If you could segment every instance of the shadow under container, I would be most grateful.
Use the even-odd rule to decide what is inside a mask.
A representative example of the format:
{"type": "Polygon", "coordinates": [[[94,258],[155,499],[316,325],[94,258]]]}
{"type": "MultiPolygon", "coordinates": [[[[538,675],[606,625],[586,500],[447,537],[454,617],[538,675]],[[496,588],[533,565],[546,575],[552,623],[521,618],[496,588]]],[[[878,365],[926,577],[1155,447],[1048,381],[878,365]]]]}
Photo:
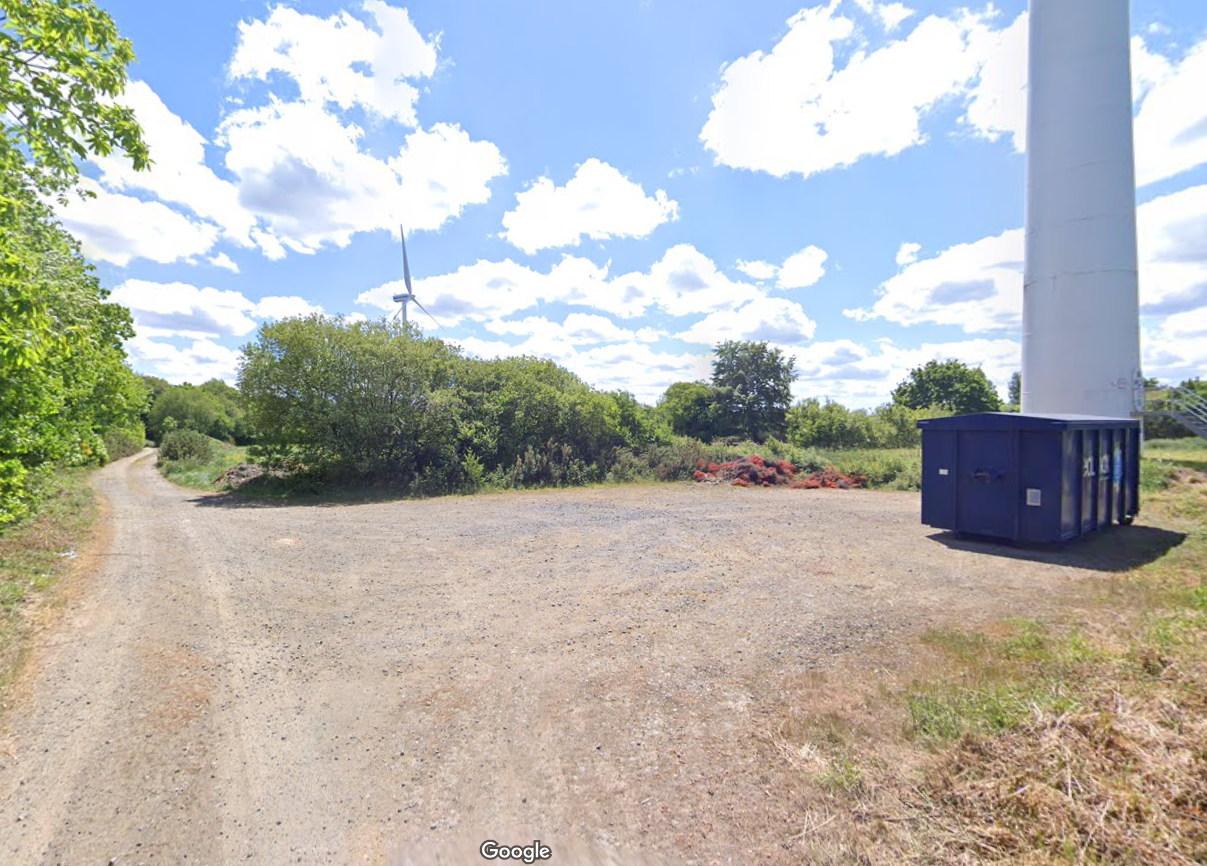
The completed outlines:
{"type": "Polygon", "coordinates": [[[1130,525],[1139,509],[1140,422],[1134,419],[1081,415],[1047,415],[991,412],[918,421],[922,434],[922,523],[936,528],[1016,542],[1037,543],[1064,542],[1108,527],[1114,522],[1130,525]]]}

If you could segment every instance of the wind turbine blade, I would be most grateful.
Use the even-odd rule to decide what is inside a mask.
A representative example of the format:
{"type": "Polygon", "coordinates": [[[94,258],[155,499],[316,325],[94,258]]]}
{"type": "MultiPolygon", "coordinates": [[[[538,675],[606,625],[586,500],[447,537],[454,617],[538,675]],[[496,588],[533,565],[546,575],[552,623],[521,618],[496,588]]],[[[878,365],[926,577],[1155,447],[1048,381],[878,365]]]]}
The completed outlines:
{"type": "Polygon", "coordinates": [[[417,299],[414,299],[414,303],[429,316],[432,320],[437,326],[437,327],[442,329],[443,326],[432,315],[417,299]]]}
{"type": "Polygon", "coordinates": [[[405,234],[402,226],[400,223],[400,236],[402,244],[403,261],[404,269],[404,281],[406,288],[408,294],[412,293],[411,278],[410,276],[409,265],[405,243],[405,234]]]}

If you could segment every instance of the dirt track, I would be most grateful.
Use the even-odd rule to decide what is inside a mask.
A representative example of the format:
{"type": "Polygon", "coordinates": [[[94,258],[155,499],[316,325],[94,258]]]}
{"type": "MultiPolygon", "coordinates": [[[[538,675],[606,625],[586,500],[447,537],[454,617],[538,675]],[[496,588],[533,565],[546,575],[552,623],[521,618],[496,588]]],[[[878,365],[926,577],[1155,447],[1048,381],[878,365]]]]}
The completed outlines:
{"type": "Polygon", "coordinates": [[[768,801],[766,769],[753,741],[762,711],[786,682],[808,671],[899,652],[926,625],[967,622],[1040,606],[1089,574],[1053,554],[1046,562],[986,555],[944,541],[919,523],[917,495],[834,491],[747,490],[676,485],[512,494],[333,507],[232,507],[228,500],[178,490],[159,477],[150,451],[105,468],[95,482],[108,502],[108,542],[58,626],[40,638],[0,753],[0,862],[36,864],[434,862],[433,846],[462,846],[472,864],[483,839],[550,845],[554,863],[586,862],[585,850],[622,852],[617,862],[793,862],[784,841],[793,829],[768,801]]]}

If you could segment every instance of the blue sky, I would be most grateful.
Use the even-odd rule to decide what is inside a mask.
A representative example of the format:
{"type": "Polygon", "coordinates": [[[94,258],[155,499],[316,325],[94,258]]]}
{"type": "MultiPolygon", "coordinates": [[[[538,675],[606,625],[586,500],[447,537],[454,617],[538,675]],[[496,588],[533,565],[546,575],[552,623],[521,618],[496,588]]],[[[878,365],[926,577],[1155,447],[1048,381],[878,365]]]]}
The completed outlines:
{"type": "MultiPolygon", "coordinates": [[[[708,377],[710,348],[722,339],[767,339],[797,359],[795,394],[877,406],[913,366],[949,356],[980,365],[1001,388],[1019,364],[1025,129],[1026,3],[1015,0],[980,6],[845,0],[823,4],[636,1],[602,4],[393,1],[271,3],[225,0],[197,4],[101,0],[139,55],[125,98],[145,127],[156,168],[138,175],[120,158],[101,159],[85,168],[96,197],[60,211],[117,300],[133,309],[138,335],[127,345],[136,369],[176,381],[235,380],[239,351],[263,321],[313,311],[371,318],[392,313],[402,273],[396,225],[406,223],[415,294],[444,326],[419,317],[421,326],[477,355],[534,354],[553,358],[599,388],[623,388],[652,403],[671,382],[708,377]]],[[[1144,372],[1167,380],[1207,373],[1207,98],[1207,5],[1195,0],[1132,0],[1144,372]]]]}

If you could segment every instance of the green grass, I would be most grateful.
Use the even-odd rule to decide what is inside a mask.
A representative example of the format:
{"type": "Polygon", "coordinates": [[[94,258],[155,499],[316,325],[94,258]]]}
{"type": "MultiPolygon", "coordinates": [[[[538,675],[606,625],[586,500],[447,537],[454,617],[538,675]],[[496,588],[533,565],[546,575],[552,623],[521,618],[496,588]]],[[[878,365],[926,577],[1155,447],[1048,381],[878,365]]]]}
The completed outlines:
{"type": "Polygon", "coordinates": [[[1146,492],[1150,492],[1167,488],[1178,468],[1207,473],[1207,440],[1196,438],[1164,440],[1151,440],[1143,444],[1143,459],[1141,465],[1141,489],[1146,492]]]}
{"type": "Polygon", "coordinates": [[[0,686],[8,685],[18,667],[24,652],[23,638],[27,629],[21,614],[23,608],[49,590],[64,573],[76,550],[82,543],[96,515],[96,505],[88,480],[88,469],[69,469],[39,474],[36,481],[38,495],[41,501],[35,514],[0,531],[0,686]]]}
{"type": "Polygon", "coordinates": [[[921,449],[861,449],[820,452],[821,458],[834,465],[837,470],[845,474],[856,474],[868,477],[868,488],[894,490],[920,490],[922,477],[921,460],[921,449]]]}
{"type": "Polygon", "coordinates": [[[1148,443],[1142,467],[1149,480],[1144,499],[1145,512],[1162,525],[1187,533],[1187,539],[1154,562],[1136,568],[1094,603],[1110,612],[1093,635],[1080,625],[1042,622],[1038,619],[1013,619],[986,630],[949,629],[928,632],[922,642],[946,657],[954,670],[946,680],[921,684],[904,694],[912,735],[925,740],[952,738],[968,733],[999,734],[1019,726],[1039,710],[1059,712],[1091,699],[1105,681],[1114,689],[1128,691],[1130,683],[1159,675],[1180,655],[1191,668],[1207,656],[1202,637],[1207,626],[1207,531],[1207,479],[1195,475],[1177,476],[1177,470],[1195,470],[1199,455],[1207,456],[1207,443],[1176,440],[1148,443]]]}
{"type": "Polygon", "coordinates": [[[191,489],[205,491],[216,491],[223,488],[215,485],[215,480],[227,470],[241,463],[247,462],[247,448],[240,446],[236,446],[214,439],[214,456],[206,462],[186,461],[169,461],[159,460],[158,465],[159,471],[174,484],[191,489]]]}

